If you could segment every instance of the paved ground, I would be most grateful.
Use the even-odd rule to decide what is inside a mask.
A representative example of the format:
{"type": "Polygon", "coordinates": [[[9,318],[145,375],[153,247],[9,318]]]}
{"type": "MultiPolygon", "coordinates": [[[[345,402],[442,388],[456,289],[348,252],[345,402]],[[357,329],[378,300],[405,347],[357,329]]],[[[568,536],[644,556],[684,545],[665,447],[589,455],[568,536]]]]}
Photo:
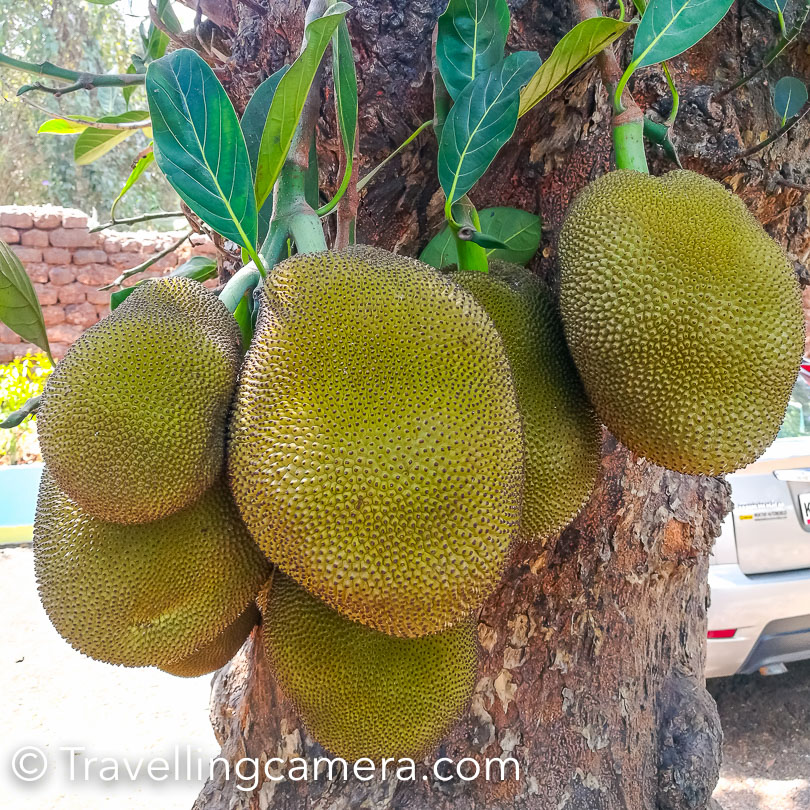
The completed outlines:
{"type": "MultiPolygon", "coordinates": [[[[83,657],[63,641],[48,622],[37,597],[30,549],[0,550],[0,784],[0,808],[10,810],[186,810],[190,808],[201,784],[196,779],[197,761],[207,762],[219,751],[208,720],[209,677],[188,680],[173,677],[156,670],[113,667],[83,657]],[[13,753],[23,746],[37,746],[49,759],[49,768],[42,780],[28,785],[13,777],[10,765],[13,753]],[[181,779],[156,782],[137,773],[138,759],[167,758],[174,773],[174,760],[179,758],[181,779]],[[119,761],[119,779],[113,782],[114,770],[100,771],[104,763],[89,762],[91,757],[112,757],[119,761]],[[74,753],[73,782],[71,778],[70,754],[61,747],[79,747],[87,750],[74,753]],[[192,779],[187,779],[186,761],[192,761],[192,779]],[[126,772],[126,759],[136,777],[134,781],[126,772]],[[85,780],[86,765],[91,776],[85,780]]],[[[24,760],[20,767],[33,769],[38,763],[34,757],[24,760]]],[[[160,762],[152,767],[157,778],[165,775],[160,762]]]]}
{"type": "Polygon", "coordinates": [[[758,675],[710,681],[710,689],[718,704],[725,736],[724,759],[720,782],[714,796],[725,810],[810,810],[810,661],[789,666],[788,674],[764,678],[758,675]]]}
{"type": "MultiPolygon", "coordinates": [[[[0,549],[0,809],[18,810],[189,810],[201,784],[196,778],[197,762],[207,763],[218,751],[207,717],[209,678],[177,679],[157,671],[118,668],[95,662],[73,651],[54,631],[41,608],[36,593],[30,549],[0,549]],[[26,785],[13,777],[9,763],[20,746],[36,746],[44,752],[50,763],[43,781],[26,785]],[[162,782],[128,776],[126,766],[135,771],[140,761],[161,757],[169,760],[170,778],[162,782]],[[91,757],[114,757],[118,763],[118,781],[110,762],[90,762],[91,757]],[[64,747],[84,748],[75,753],[72,782],[69,753],[59,750],[64,747]],[[191,779],[187,774],[187,762],[191,762],[191,779]],[[173,779],[176,766],[182,778],[173,779]]],[[[742,677],[712,682],[710,688],[718,703],[726,736],[725,761],[716,796],[724,810],[810,810],[810,662],[791,667],[789,674],[770,678],[742,677]]],[[[38,762],[29,758],[20,765],[32,769],[38,762]]]]}

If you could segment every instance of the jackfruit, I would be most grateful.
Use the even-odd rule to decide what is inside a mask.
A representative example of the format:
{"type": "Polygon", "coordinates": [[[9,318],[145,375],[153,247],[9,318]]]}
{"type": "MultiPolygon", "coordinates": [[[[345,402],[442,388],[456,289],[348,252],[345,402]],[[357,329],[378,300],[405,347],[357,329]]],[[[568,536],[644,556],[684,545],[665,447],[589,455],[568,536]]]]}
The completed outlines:
{"type": "Polygon", "coordinates": [[[522,419],[526,452],[525,482],[521,523],[521,538],[527,541],[537,540],[560,531],[573,519],[591,493],[599,466],[600,448],[600,427],[566,345],[559,316],[550,294],[530,271],[520,266],[498,261],[489,261],[489,272],[455,271],[449,277],[473,295],[490,317],[501,335],[514,379],[522,419]]]}
{"type": "Polygon", "coordinates": [[[249,536],[224,485],[215,483],[195,504],[160,521],[128,526],[104,522],[88,515],[61,491],[46,467],[41,481],[34,525],[33,549],[40,599],[55,629],[77,650],[99,660],[127,666],[166,666],[196,652],[229,626],[252,601],[269,574],[269,565],[249,536]]]}
{"type": "Polygon", "coordinates": [[[42,452],[51,474],[63,491],[87,513],[102,520],[123,523],[141,523],[164,517],[191,504],[216,480],[223,466],[226,420],[241,360],[239,326],[216,296],[194,280],[180,277],[147,281],[108,316],[86,331],[72,346],[46,384],[37,423],[42,452]]]}
{"type": "Polygon", "coordinates": [[[741,201],[717,183],[689,171],[675,171],[659,178],[629,171],[615,171],[591,183],[573,203],[560,232],[561,293],[560,302],[566,338],[589,395],[605,425],[631,450],[657,464],[683,473],[713,475],[733,471],[755,460],[776,437],[797,374],[804,343],[803,317],[797,278],[782,248],[769,237],[741,201]]]}
{"type": "Polygon", "coordinates": [[[268,558],[310,591],[349,618],[386,633],[410,638],[438,631],[468,616],[497,585],[519,520],[524,457],[520,419],[508,363],[496,328],[475,300],[434,269],[414,260],[369,247],[298,256],[276,265],[261,288],[258,324],[242,369],[232,417],[228,462],[231,487],[245,523],[268,558]]]}
{"type": "Polygon", "coordinates": [[[231,624],[211,641],[192,654],[177,661],[160,667],[164,671],[175,676],[191,678],[207,674],[220,669],[234,657],[261,618],[256,603],[251,603],[245,611],[231,624]]]}
{"type": "Polygon", "coordinates": [[[344,618],[277,570],[257,599],[263,615],[263,635],[266,654],[280,688],[291,701],[311,735],[331,753],[347,760],[420,757],[436,744],[450,725],[461,717],[471,697],[475,681],[477,654],[473,622],[470,618],[441,633],[414,639],[392,637],[344,618]]]}

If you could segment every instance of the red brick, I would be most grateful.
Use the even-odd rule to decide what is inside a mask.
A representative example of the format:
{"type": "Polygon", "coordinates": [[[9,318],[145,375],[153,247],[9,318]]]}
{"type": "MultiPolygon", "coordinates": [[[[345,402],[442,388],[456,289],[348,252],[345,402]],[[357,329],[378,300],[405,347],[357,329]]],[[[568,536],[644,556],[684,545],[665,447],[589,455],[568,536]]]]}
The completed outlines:
{"type": "Polygon", "coordinates": [[[71,261],[71,251],[65,248],[55,248],[51,247],[43,250],[43,257],[45,262],[52,264],[69,264],[71,261]]]}
{"type": "Polygon", "coordinates": [[[49,271],[49,277],[52,284],[59,286],[66,285],[75,280],[76,276],[76,271],[74,267],[68,265],[52,266],[49,271]]]}
{"type": "Polygon", "coordinates": [[[44,283],[48,281],[50,267],[47,264],[39,262],[26,263],[25,269],[31,280],[36,283],[44,283]]]}
{"type": "Polygon", "coordinates": [[[42,262],[42,253],[41,249],[30,247],[24,247],[17,245],[12,245],[12,249],[23,264],[31,262],[42,262]]]}
{"type": "Polygon", "coordinates": [[[94,247],[98,241],[98,234],[90,234],[87,228],[78,228],[68,229],[61,227],[53,230],[49,232],[50,243],[55,247],[82,248],[94,247]]]}
{"type": "Polygon", "coordinates": [[[65,309],[61,306],[43,306],[42,310],[45,324],[47,327],[59,324],[65,322],[65,309]]]}
{"type": "Polygon", "coordinates": [[[51,349],[51,353],[55,360],[59,360],[63,358],[69,349],[69,345],[65,343],[55,342],[51,342],[50,345],[51,349]]]}
{"type": "Polygon", "coordinates": [[[63,304],[70,304],[81,303],[86,300],[86,288],[78,282],[74,282],[60,287],[58,292],[59,302],[63,304]]]}
{"type": "Polygon", "coordinates": [[[41,306],[46,306],[57,303],[58,297],[58,288],[51,285],[34,283],[34,288],[41,306]]]}
{"type": "Polygon", "coordinates": [[[87,300],[92,304],[94,304],[98,307],[107,307],[110,303],[110,290],[97,290],[92,287],[87,287],[87,300]]]}
{"type": "Polygon", "coordinates": [[[0,239],[8,244],[12,244],[19,243],[20,239],[19,233],[16,229],[8,227],[0,227],[0,239]]]}
{"type": "Polygon", "coordinates": [[[49,246],[49,240],[47,232],[34,229],[22,232],[21,237],[21,243],[25,246],[44,248],[49,246]]]}
{"type": "Polygon", "coordinates": [[[61,323],[47,329],[48,339],[53,343],[64,343],[68,344],[73,343],[82,333],[84,328],[71,324],[61,323]]]}
{"type": "Polygon", "coordinates": [[[103,248],[107,254],[121,253],[121,244],[120,240],[116,237],[107,237],[104,241],[103,248]]]}
{"type": "MultiPolygon", "coordinates": [[[[155,251],[155,247],[154,243],[145,243],[140,239],[127,237],[121,239],[120,243],[122,252],[135,252],[141,254],[153,252],[155,251]]],[[[159,238],[156,233],[155,238],[159,238]]]]}
{"type": "Polygon", "coordinates": [[[0,226],[6,226],[16,228],[29,228],[33,227],[33,218],[31,214],[15,206],[11,206],[0,211],[0,226]]]}
{"type": "Polygon", "coordinates": [[[141,253],[123,252],[109,257],[109,260],[112,265],[120,270],[129,269],[140,264],[145,260],[145,256],[141,253]]]}
{"type": "Polygon", "coordinates": [[[62,222],[64,228],[69,229],[79,229],[86,228],[88,224],[88,215],[76,210],[67,209],[63,211],[62,222]]]}
{"type": "Polygon", "coordinates": [[[9,363],[17,356],[16,351],[18,348],[16,344],[6,343],[0,343],[0,363],[9,363]]]}
{"type": "Polygon", "coordinates": [[[0,344],[17,344],[22,342],[20,337],[12,330],[4,324],[0,323],[0,344]]]}
{"type": "Polygon", "coordinates": [[[34,212],[33,217],[35,227],[39,229],[49,230],[60,226],[62,222],[62,216],[60,211],[56,210],[51,210],[47,207],[43,207],[38,211],[34,212]]]}
{"type": "Polygon", "coordinates": [[[86,328],[97,322],[98,318],[95,306],[86,301],[85,302],[76,304],[70,304],[65,307],[65,318],[68,323],[77,325],[86,328]]]}
{"type": "Polygon", "coordinates": [[[104,306],[100,305],[97,305],[96,308],[99,320],[103,319],[105,317],[110,314],[110,310],[109,305],[104,306]]]}
{"type": "Polygon", "coordinates": [[[107,263],[107,255],[104,250],[94,249],[76,249],[73,254],[73,264],[81,266],[96,263],[107,263]]]}
{"type": "Polygon", "coordinates": [[[81,283],[90,286],[100,286],[111,282],[118,277],[119,272],[116,268],[106,264],[92,264],[77,269],[76,274],[76,279],[81,283]]]}

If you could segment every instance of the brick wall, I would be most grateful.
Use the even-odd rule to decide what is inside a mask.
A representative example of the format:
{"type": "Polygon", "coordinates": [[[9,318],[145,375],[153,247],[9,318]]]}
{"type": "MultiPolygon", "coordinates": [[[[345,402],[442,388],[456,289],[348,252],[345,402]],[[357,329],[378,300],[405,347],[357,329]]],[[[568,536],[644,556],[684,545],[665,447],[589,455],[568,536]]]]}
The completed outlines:
{"type": "MultiPolygon", "coordinates": [[[[109,312],[110,291],[99,291],[99,287],[116,279],[123,271],[136,266],[177,240],[180,234],[144,231],[123,233],[112,231],[89,233],[87,215],[77,210],[50,206],[0,206],[0,236],[20,258],[32,281],[41,305],[53,355],[57,359],[63,356],[69,346],[82,332],[109,312]]],[[[214,255],[213,245],[206,239],[195,235],[193,247],[187,243],[179,250],[161,259],[147,271],[125,282],[129,286],[144,278],[164,275],[191,255],[214,255]]],[[[0,323],[0,364],[39,348],[25,342],[0,323]]]]}

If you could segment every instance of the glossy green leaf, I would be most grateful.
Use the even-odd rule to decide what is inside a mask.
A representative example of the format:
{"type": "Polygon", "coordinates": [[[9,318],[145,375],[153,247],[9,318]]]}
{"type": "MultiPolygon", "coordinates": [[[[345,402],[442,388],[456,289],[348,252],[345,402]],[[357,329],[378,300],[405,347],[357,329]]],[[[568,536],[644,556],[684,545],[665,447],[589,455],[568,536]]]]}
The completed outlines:
{"type": "Polygon", "coordinates": [[[186,277],[201,282],[217,277],[217,265],[216,261],[208,257],[202,256],[193,256],[185,262],[174,269],[169,275],[186,277]]]}
{"type": "Polygon", "coordinates": [[[23,406],[9,414],[0,424],[0,429],[9,429],[18,426],[24,419],[38,411],[41,403],[42,394],[29,398],[23,406]]]}
{"type": "MultiPolygon", "coordinates": [[[[480,231],[506,245],[506,249],[488,249],[486,255],[490,258],[525,265],[529,263],[538,250],[541,236],[541,221],[538,216],[524,210],[507,207],[494,207],[479,211],[480,231]]],[[[457,263],[456,244],[448,225],[432,239],[421,253],[420,260],[435,267],[440,268],[457,263]]]]}
{"type": "Polygon", "coordinates": [[[719,23],[731,7],[733,0],[651,0],[639,24],[634,40],[633,61],[637,63],[636,67],[653,65],[677,56],[700,41],[719,23]]]}
{"type": "Polygon", "coordinates": [[[447,8],[439,18],[436,48],[436,58],[442,79],[451,97],[457,99],[462,90],[482,72],[495,66],[503,59],[510,23],[510,14],[506,0],[449,0],[447,8]]]}
{"type": "MultiPolygon", "coordinates": [[[[128,108],[133,93],[138,89],[138,85],[130,85],[122,88],[122,93],[125,103],[128,108]]],[[[135,74],[140,72],[134,63],[128,66],[125,72],[128,74],[135,74]]]]}
{"type": "Polygon", "coordinates": [[[790,118],[798,114],[808,99],[808,91],[806,85],[796,77],[785,76],[776,83],[773,94],[773,105],[783,124],[790,118]]]}
{"type": "MultiPolygon", "coordinates": [[[[92,126],[85,129],[76,140],[74,146],[74,160],[77,165],[86,165],[93,162],[139,131],[138,129],[116,130],[94,128],[92,126]]],[[[118,115],[105,116],[98,119],[97,123],[129,123],[141,121],[148,123],[149,113],[145,111],[129,111],[118,115]]]]}
{"type": "Polygon", "coordinates": [[[566,79],[592,58],[619,38],[632,25],[609,17],[596,17],[581,21],[558,42],[548,59],[541,66],[522,91],[521,96],[519,115],[524,115],[566,79]]]}
{"type": "Polygon", "coordinates": [[[141,281],[130,287],[125,287],[112,292],[110,296],[110,307],[111,311],[115,309],[133,293],[135,289],[145,283],[145,281],[141,281]]]}
{"type": "Polygon", "coordinates": [[[487,169],[499,150],[513,134],[517,123],[521,88],[539,68],[540,58],[535,52],[519,52],[510,55],[495,67],[481,73],[462,91],[448,115],[442,133],[438,156],[438,170],[439,180],[449,205],[453,203],[470,190],[487,169]]]}
{"type": "Polygon", "coordinates": [[[477,231],[473,231],[470,235],[469,240],[475,244],[486,249],[493,251],[497,249],[502,250],[508,249],[508,245],[499,239],[488,234],[477,231]]]}
{"type": "Polygon", "coordinates": [[[50,350],[42,312],[33,285],[20,260],[7,244],[0,239],[0,321],[24,340],[34,344],[50,354],[50,350]]]}
{"type": "Polygon", "coordinates": [[[787,0],[757,0],[758,4],[775,13],[783,13],[785,10],[788,4],[787,0]]]}
{"type": "Polygon", "coordinates": [[[169,182],[190,208],[217,233],[254,252],[257,235],[257,211],[252,189],[252,177],[248,153],[235,111],[222,86],[211,69],[197,53],[189,49],[181,49],[152,63],[147,70],[146,87],[153,127],[155,159],[169,182]]]}
{"type": "Polygon", "coordinates": [[[37,134],[77,134],[82,132],[88,128],[97,119],[87,117],[87,123],[78,123],[55,118],[45,121],[37,130],[37,134]]]}
{"type": "MultiPolygon", "coordinates": [[[[242,117],[240,123],[245,140],[251,165],[252,174],[255,182],[256,167],[262,135],[274,94],[281,79],[290,67],[285,65],[262,82],[250,98],[242,117]]],[[[273,205],[273,198],[270,194],[258,211],[258,226],[257,239],[258,245],[262,243],[268,231],[273,205]]]]}
{"type": "Polygon", "coordinates": [[[131,189],[141,176],[145,170],[154,160],[154,155],[151,150],[137,160],[121,190],[115,199],[111,207],[111,219],[115,221],[115,211],[117,206],[126,193],[131,189]]]}
{"type": "Polygon", "coordinates": [[[339,23],[351,8],[348,4],[340,2],[328,8],[323,16],[312,21],[306,28],[303,50],[280,81],[273,97],[261,141],[256,172],[255,191],[256,201],[260,208],[270,194],[286,159],[308,93],[326,49],[339,23]]]}
{"type": "Polygon", "coordinates": [[[247,292],[241,298],[233,314],[240,329],[242,346],[245,347],[249,346],[252,340],[254,327],[251,306],[252,296],[252,292],[247,292]]]}
{"type": "Polygon", "coordinates": [[[162,22],[165,28],[170,34],[179,35],[183,33],[183,28],[169,0],[157,0],[156,7],[157,18],[162,22]]]}
{"type": "Polygon", "coordinates": [[[358,90],[354,54],[346,22],[343,18],[332,38],[333,50],[333,68],[336,103],[337,119],[345,153],[348,157],[348,164],[352,163],[353,159],[358,118],[358,90]]]}

